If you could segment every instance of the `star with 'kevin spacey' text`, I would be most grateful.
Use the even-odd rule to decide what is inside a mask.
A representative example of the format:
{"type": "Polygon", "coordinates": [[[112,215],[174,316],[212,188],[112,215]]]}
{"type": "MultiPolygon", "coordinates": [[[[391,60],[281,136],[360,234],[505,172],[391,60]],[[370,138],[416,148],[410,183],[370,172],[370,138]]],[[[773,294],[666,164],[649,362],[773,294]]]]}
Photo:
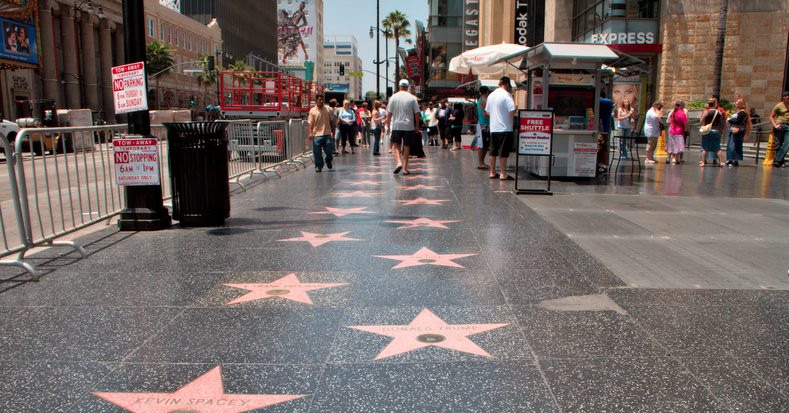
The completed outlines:
{"type": "Polygon", "coordinates": [[[363,211],[368,207],[348,208],[340,208],[326,207],[326,211],[312,212],[308,214],[319,214],[334,215],[337,217],[342,217],[347,215],[356,214],[371,214],[374,212],[368,211],[363,211]]]}
{"type": "Polygon", "coordinates": [[[344,236],[352,231],[348,231],[337,233],[321,234],[304,231],[300,231],[303,237],[300,237],[278,240],[282,242],[297,241],[303,241],[307,242],[314,247],[320,246],[330,242],[339,241],[363,241],[359,239],[347,237],[344,236]]]}
{"type": "Polygon", "coordinates": [[[417,184],[419,185],[405,186],[401,187],[400,189],[407,191],[416,190],[430,190],[434,191],[439,189],[437,188],[442,188],[445,186],[433,185],[429,185],[417,184]]]}
{"type": "Polygon", "coordinates": [[[379,360],[426,347],[433,346],[488,357],[492,357],[489,353],[470,340],[468,336],[507,326],[509,324],[448,324],[433,313],[425,307],[408,325],[393,325],[349,326],[349,328],[370,333],[392,337],[393,339],[374,359],[379,360]]]}
{"type": "Polygon", "coordinates": [[[231,283],[223,285],[250,291],[248,293],[225,304],[229,305],[252,301],[277,297],[308,304],[314,304],[307,292],[315,290],[340,286],[347,285],[347,283],[302,283],[297,277],[295,273],[291,273],[270,283],[231,283]]]}
{"type": "Polygon", "coordinates": [[[460,220],[435,220],[425,217],[421,217],[413,220],[388,220],[384,222],[404,224],[396,229],[402,229],[415,228],[426,227],[448,229],[450,228],[442,224],[461,222],[460,220]]]}
{"type": "Polygon", "coordinates": [[[353,197],[364,198],[369,198],[380,195],[383,192],[373,191],[350,191],[348,192],[335,192],[333,195],[340,198],[349,198],[353,197]]]}
{"type": "Polygon", "coordinates": [[[405,206],[410,205],[443,205],[443,202],[447,202],[451,200],[445,199],[428,199],[421,197],[411,200],[401,200],[395,201],[405,206]]]}
{"type": "Polygon", "coordinates": [[[172,393],[128,393],[92,392],[98,397],[108,402],[134,413],[161,413],[182,412],[219,413],[240,413],[262,408],[306,397],[303,395],[265,394],[226,394],[224,390],[220,366],[217,366],[172,393]]]}
{"type": "Polygon", "coordinates": [[[466,268],[452,260],[478,255],[479,254],[438,254],[425,247],[423,247],[412,255],[377,255],[374,257],[402,261],[391,269],[395,269],[426,265],[442,266],[460,268],[466,268]]]}

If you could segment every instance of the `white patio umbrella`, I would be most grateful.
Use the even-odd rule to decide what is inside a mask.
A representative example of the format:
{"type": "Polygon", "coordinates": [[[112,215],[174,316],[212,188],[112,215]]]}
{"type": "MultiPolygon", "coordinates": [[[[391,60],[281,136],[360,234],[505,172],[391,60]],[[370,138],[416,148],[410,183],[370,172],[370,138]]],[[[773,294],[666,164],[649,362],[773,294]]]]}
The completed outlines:
{"type": "Polygon", "coordinates": [[[528,48],[524,46],[506,43],[496,45],[486,46],[466,51],[460,55],[451,59],[449,66],[449,71],[462,74],[488,75],[511,76],[517,75],[523,73],[516,68],[520,66],[521,60],[513,61],[509,63],[503,62],[492,64],[491,63],[503,57],[527,50],[528,48]]]}

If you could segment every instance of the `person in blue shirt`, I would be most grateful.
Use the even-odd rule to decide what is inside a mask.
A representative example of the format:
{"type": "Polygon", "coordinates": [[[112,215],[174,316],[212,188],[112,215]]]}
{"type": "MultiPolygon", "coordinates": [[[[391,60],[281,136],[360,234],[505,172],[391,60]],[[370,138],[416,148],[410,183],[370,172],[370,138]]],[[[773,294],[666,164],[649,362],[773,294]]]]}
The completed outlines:
{"type": "Polygon", "coordinates": [[[478,169],[488,169],[488,167],[485,163],[485,157],[490,145],[490,119],[486,115],[484,110],[489,92],[489,88],[486,86],[482,86],[479,88],[480,96],[477,102],[477,114],[478,124],[481,142],[481,147],[478,142],[478,169]]]}
{"type": "Polygon", "coordinates": [[[606,171],[609,160],[609,147],[613,108],[614,106],[612,99],[608,99],[605,92],[601,90],[600,94],[599,111],[599,116],[600,123],[599,128],[597,157],[598,169],[602,172],[606,171]]]}

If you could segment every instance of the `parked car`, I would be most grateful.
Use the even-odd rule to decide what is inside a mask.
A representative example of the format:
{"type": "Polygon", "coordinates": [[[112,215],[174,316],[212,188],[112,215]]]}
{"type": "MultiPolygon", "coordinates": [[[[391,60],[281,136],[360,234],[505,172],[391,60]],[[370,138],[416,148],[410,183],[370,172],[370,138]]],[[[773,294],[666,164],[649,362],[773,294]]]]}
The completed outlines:
{"type": "MultiPolygon", "coordinates": [[[[6,137],[12,148],[14,147],[16,136],[20,129],[19,125],[13,121],[7,120],[2,118],[2,115],[0,115],[0,119],[3,121],[0,121],[0,133],[3,133],[6,137]]],[[[0,152],[4,153],[5,148],[0,144],[0,152]]]]}

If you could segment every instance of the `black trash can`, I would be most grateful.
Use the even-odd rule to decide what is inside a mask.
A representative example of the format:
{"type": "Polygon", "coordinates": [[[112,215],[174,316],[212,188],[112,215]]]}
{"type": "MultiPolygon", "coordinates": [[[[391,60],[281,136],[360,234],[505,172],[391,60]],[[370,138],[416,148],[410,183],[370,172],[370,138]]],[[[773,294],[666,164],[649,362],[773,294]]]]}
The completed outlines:
{"type": "Polygon", "coordinates": [[[167,129],[168,152],[171,188],[173,200],[173,219],[178,220],[182,226],[214,226],[223,225],[230,212],[230,205],[228,171],[228,141],[226,133],[227,123],[213,122],[175,122],[164,124],[167,129]]]}

